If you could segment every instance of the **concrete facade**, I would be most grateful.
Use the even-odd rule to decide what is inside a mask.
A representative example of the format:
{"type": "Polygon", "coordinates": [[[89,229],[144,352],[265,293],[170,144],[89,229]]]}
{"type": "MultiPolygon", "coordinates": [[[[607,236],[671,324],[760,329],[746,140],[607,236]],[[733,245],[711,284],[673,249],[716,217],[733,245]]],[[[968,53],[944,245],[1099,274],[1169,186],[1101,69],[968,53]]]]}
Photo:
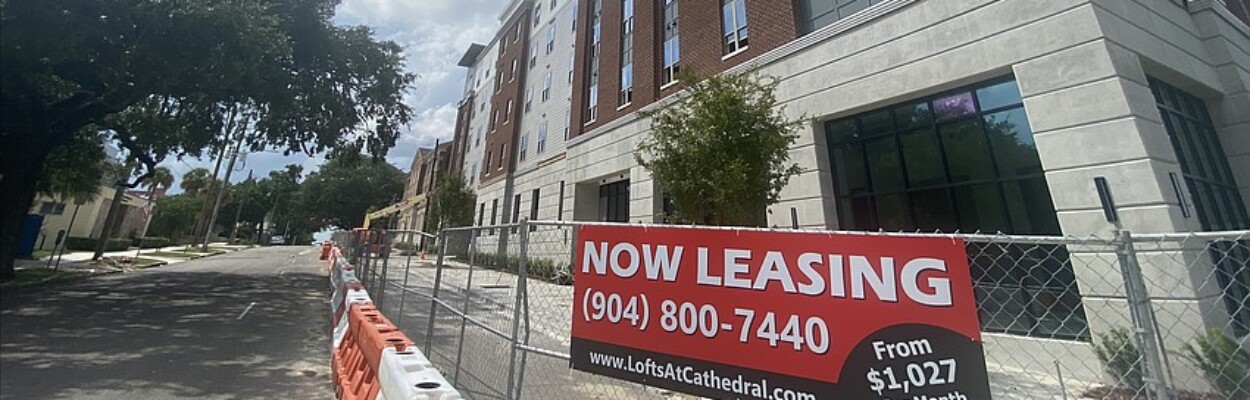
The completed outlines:
{"type": "MultiPolygon", "coordinates": [[[[74,198],[65,199],[43,195],[37,196],[29,213],[45,215],[35,250],[51,250],[55,248],[57,233],[62,230],[67,230],[66,237],[99,238],[104,229],[105,220],[115,192],[114,187],[100,186],[98,191],[83,204],[77,205],[74,198]]],[[[119,211],[122,219],[113,237],[124,238],[142,234],[147,219],[142,209],[146,204],[146,199],[130,194],[125,194],[119,211]]]]}

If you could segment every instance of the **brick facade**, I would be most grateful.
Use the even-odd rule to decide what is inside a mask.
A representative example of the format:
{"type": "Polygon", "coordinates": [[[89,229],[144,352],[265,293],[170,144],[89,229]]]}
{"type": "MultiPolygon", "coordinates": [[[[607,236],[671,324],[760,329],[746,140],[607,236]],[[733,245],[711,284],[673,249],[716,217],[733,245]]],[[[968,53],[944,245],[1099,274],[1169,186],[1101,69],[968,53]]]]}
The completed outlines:
{"type": "Polygon", "coordinates": [[[451,154],[451,172],[456,173],[460,172],[464,165],[467,149],[472,143],[472,133],[470,129],[470,122],[473,117],[475,103],[475,96],[469,93],[460,103],[457,110],[457,116],[451,154]]]}
{"type": "MultiPolygon", "coordinates": [[[[529,31],[532,12],[531,3],[524,3],[524,7],[515,11],[511,19],[502,27],[498,45],[503,49],[495,63],[495,79],[499,79],[499,89],[491,98],[488,118],[495,118],[495,110],[498,110],[498,116],[485,136],[486,155],[490,157],[489,163],[484,159],[480,177],[482,187],[504,178],[514,170],[517,139],[520,127],[520,119],[523,112],[524,90],[528,66],[529,31]],[[517,67],[513,70],[514,61],[517,67]]],[[[482,90],[495,90],[493,79],[489,87],[482,90]]]]}
{"type": "MultiPolygon", "coordinates": [[[[629,105],[619,109],[619,101],[621,57],[620,52],[622,35],[621,28],[622,2],[618,0],[602,0],[598,106],[597,118],[588,124],[587,111],[589,82],[588,78],[590,29],[590,0],[579,0],[578,35],[575,52],[574,85],[572,100],[572,116],[570,137],[578,136],[679,90],[680,84],[660,89],[660,80],[663,57],[662,41],[663,1],[634,1],[633,75],[634,79],[633,100],[629,105]]],[[[797,37],[796,12],[791,0],[747,0],[746,7],[750,41],[746,49],[728,58],[724,57],[722,45],[721,0],[675,0],[681,2],[678,17],[681,50],[679,66],[702,76],[713,75],[791,41],[797,37]]]]}

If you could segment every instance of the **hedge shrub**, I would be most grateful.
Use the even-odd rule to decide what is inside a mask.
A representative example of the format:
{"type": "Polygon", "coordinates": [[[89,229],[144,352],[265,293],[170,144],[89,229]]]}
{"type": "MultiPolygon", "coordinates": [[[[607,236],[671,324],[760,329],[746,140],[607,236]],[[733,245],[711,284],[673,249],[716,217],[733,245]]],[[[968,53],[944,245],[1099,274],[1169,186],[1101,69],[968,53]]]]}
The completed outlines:
{"type": "Polygon", "coordinates": [[[160,248],[170,246],[171,241],[169,238],[161,237],[143,237],[140,243],[140,239],[134,239],[134,245],[138,246],[141,245],[145,249],[156,248],[160,248]]]}
{"type": "MultiPolygon", "coordinates": [[[[95,251],[99,239],[80,237],[68,237],[65,242],[65,248],[69,250],[82,251],[95,251]]],[[[130,240],[123,238],[117,238],[109,240],[105,247],[105,251],[120,251],[127,250],[130,246],[130,240]]]]}

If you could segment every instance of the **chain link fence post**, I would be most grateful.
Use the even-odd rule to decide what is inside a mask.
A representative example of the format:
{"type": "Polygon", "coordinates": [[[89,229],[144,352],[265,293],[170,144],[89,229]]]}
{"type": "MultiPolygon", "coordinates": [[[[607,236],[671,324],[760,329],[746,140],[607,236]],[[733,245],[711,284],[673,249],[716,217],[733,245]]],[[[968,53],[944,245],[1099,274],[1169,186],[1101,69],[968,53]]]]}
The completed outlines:
{"type": "MultiPolygon", "coordinates": [[[[527,278],[526,252],[529,224],[528,220],[522,220],[519,225],[520,231],[519,252],[516,293],[514,297],[513,308],[512,328],[510,338],[510,346],[509,367],[506,392],[509,399],[515,400],[519,398],[518,373],[516,369],[518,361],[519,332],[521,327],[521,306],[524,296],[524,289],[527,278]]],[[[507,259],[507,248],[502,246],[503,252],[500,256],[506,267],[507,259]]]]}
{"type": "Polygon", "coordinates": [[[379,244],[378,249],[381,264],[379,284],[376,287],[378,295],[377,307],[382,310],[385,310],[386,298],[386,293],[388,278],[389,256],[393,249],[393,243],[387,231],[383,230],[377,231],[379,244]]]}
{"type": "MultiPolygon", "coordinates": [[[[460,319],[460,323],[457,347],[457,352],[453,377],[453,385],[459,385],[459,378],[463,369],[462,363],[464,346],[464,340],[468,323],[467,318],[471,311],[471,296],[468,291],[464,296],[462,311],[464,315],[460,319]]],[[[467,255],[468,267],[466,282],[466,288],[472,289],[473,280],[475,254],[477,251],[477,237],[479,230],[475,228],[470,230],[467,255]]],[[[433,330],[433,319],[429,328],[433,330]]],[[[441,247],[450,247],[447,244],[441,247]]]]}
{"type": "Polygon", "coordinates": [[[1156,327],[1155,318],[1143,275],[1139,264],[1131,232],[1127,230],[1117,230],[1116,252],[1125,286],[1126,299],[1129,305],[1131,320],[1133,324],[1135,336],[1142,351],[1144,378],[1149,389],[1146,393],[1147,398],[1172,399],[1172,393],[1163,373],[1168,369],[1161,359],[1160,342],[1156,327]]]}
{"type": "MultiPolygon", "coordinates": [[[[425,349],[427,353],[432,353],[434,330],[438,305],[438,299],[441,281],[445,266],[444,261],[447,246],[440,246],[436,261],[436,270],[430,303],[429,319],[429,323],[427,328],[425,349]]],[[[446,243],[447,231],[439,231],[439,243],[446,243]]]]}
{"type": "MultiPolygon", "coordinates": [[[[411,266],[412,251],[405,250],[406,258],[405,263],[403,283],[399,290],[401,298],[400,297],[396,325],[402,325],[404,314],[404,310],[406,302],[406,296],[409,286],[409,281],[411,266]]],[[[410,242],[412,238],[413,232],[408,232],[404,235],[410,242]]]]}

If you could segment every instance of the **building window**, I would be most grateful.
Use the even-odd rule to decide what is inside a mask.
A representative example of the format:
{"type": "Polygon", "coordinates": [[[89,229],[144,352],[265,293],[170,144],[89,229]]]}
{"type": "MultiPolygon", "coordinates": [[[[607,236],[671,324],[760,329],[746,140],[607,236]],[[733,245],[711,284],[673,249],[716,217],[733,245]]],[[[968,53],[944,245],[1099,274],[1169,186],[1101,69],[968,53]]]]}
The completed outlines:
{"type": "Polygon", "coordinates": [[[62,215],[66,206],[66,203],[58,202],[42,202],[40,206],[39,214],[48,215],[62,215]]]}
{"type": "MultiPolygon", "coordinates": [[[[514,195],[512,206],[511,223],[516,225],[519,221],[519,215],[521,208],[521,201],[523,195],[519,194],[514,195]]],[[[517,228],[515,225],[510,228],[510,233],[517,233],[517,228]]]]}
{"type": "Polygon", "coordinates": [[[513,35],[513,41],[514,43],[518,41],[521,36],[521,32],[522,24],[518,23],[515,26],[515,31],[513,35]]]}
{"type": "Polygon", "coordinates": [[[496,169],[502,169],[504,165],[505,161],[506,149],[506,142],[500,145],[498,165],[497,165],[496,169]]]}
{"type": "Polygon", "coordinates": [[[473,184],[478,171],[478,163],[474,162],[476,163],[473,163],[470,170],[469,179],[469,184],[471,185],[473,184]]]}
{"type": "Polygon", "coordinates": [[[512,59],[511,66],[509,74],[509,82],[513,81],[516,77],[517,67],[517,59],[513,58],[515,59],[512,59]]]}
{"type": "Polygon", "coordinates": [[[513,108],[513,100],[509,99],[506,104],[506,108],[504,110],[504,116],[502,122],[505,123],[509,121],[510,119],[510,113],[513,108]]]}
{"type": "Polygon", "coordinates": [[[620,92],[618,98],[618,104],[622,106],[629,105],[632,101],[633,78],[632,61],[633,26],[634,20],[633,0],[622,0],[621,49],[620,92]]]}
{"type": "Polygon", "coordinates": [[[551,0],[550,5],[550,7],[553,11],[553,13],[556,9],[558,2],[557,0],[551,0]]]}
{"type": "MultiPolygon", "coordinates": [[[[532,190],[531,195],[531,200],[529,218],[527,218],[531,221],[538,220],[538,216],[540,195],[540,189],[537,188],[532,190]]],[[[536,226],[531,225],[529,229],[532,232],[536,230],[536,226]]]]}
{"type": "MultiPolygon", "coordinates": [[[[1250,228],[1250,219],[1247,215],[1244,201],[1239,192],[1223,148],[1203,100],[1150,76],[1148,81],[1168,135],[1179,162],[1183,178],[1203,231],[1242,230],[1250,228]]],[[[1212,261],[1216,268],[1215,274],[1223,293],[1224,304],[1232,318],[1233,330],[1239,335],[1250,333],[1250,269],[1246,268],[1250,255],[1245,249],[1248,244],[1246,240],[1213,242],[1209,245],[1212,261]]]]}
{"type": "Polygon", "coordinates": [[[578,11],[578,3],[576,1],[572,4],[572,8],[571,31],[576,32],[577,25],[578,11]]]}
{"type": "Polygon", "coordinates": [[[550,54],[554,51],[555,29],[555,25],[553,22],[548,28],[546,38],[546,54],[550,54]]]}
{"type": "Polygon", "coordinates": [[[590,0],[591,7],[590,11],[591,25],[591,43],[589,49],[589,72],[588,77],[589,81],[588,96],[588,105],[586,110],[587,116],[586,121],[591,122],[596,121],[598,106],[598,89],[600,53],[601,0],[590,0]]]}
{"type": "Polygon", "coordinates": [[[550,70],[544,75],[543,88],[541,94],[541,101],[545,102],[550,99],[551,86],[552,82],[552,76],[550,70]]]}
{"type": "Polygon", "coordinates": [[[588,123],[594,122],[597,118],[598,102],[598,84],[592,84],[589,91],[589,99],[588,111],[588,123]]]}
{"type": "Polygon", "coordinates": [[[628,222],[629,214],[629,180],[622,181],[609,184],[601,185],[599,189],[599,220],[605,222],[628,222]]]}
{"type": "Polygon", "coordinates": [[[524,111],[527,112],[531,111],[532,107],[532,87],[526,87],[525,98],[524,111]]]}
{"type": "Polygon", "coordinates": [[[571,119],[571,115],[569,110],[565,110],[564,120],[563,137],[566,142],[569,139],[571,119]]]}
{"type": "MultiPolygon", "coordinates": [[[[855,230],[975,232],[1052,235],[1061,234],[1057,218],[1016,82],[1006,77],[914,102],[904,103],[829,122],[825,124],[841,228],[855,230]]],[[[1066,248],[1058,245],[969,243],[968,250],[983,330],[1049,338],[1088,339],[1089,334],[1079,292],[1066,248]]]]}
{"type": "Polygon", "coordinates": [[[1204,101],[1152,77],[1148,81],[1177,157],[1196,212],[1203,229],[1209,231],[1250,229],[1250,218],[1247,214],[1222,145],[1212,123],[1204,101]]]}
{"type": "Polygon", "coordinates": [[[522,133],[519,142],[519,161],[525,161],[527,157],[528,145],[528,141],[529,133],[522,133]]]}
{"type": "Polygon", "coordinates": [[[545,119],[540,125],[537,136],[536,154],[542,154],[545,150],[548,131],[548,124],[545,119]]]}
{"type": "Polygon", "coordinates": [[[490,129],[492,132],[495,130],[497,121],[499,116],[499,111],[498,109],[494,109],[492,113],[492,115],[489,122],[490,129]]]}
{"type": "Polygon", "coordinates": [[[531,46],[530,53],[529,64],[529,68],[533,69],[536,65],[538,52],[538,44],[534,42],[531,46]]]}
{"type": "Polygon", "coordinates": [[[485,202],[481,203],[480,202],[477,222],[477,226],[482,226],[484,222],[485,202]]]}
{"type": "Polygon", "coordinates": [[[496,75],[494,79],[494,89],[497,94],[501,89],[501,86],[500,79],[499,75],[496,75]]]}
{"type": "Polygon", "coordinates": [[[491,165],[491,161],[493,158],[493,152],[488,150],[488,151],[484,160],[484,163],[483,170],[487,174],[489,174],[489,169],[491,165]]]}
{"type": "Polygon", "coordinates": [[[728,55],[748,47],[748,35],[747,18],[745,4],[745,0],[722,0],[722,30],[724,42],[723,54],[728,55]]]}
{"type": "Polygon", "coordinates": [[[666,0],[664,7],[663,44],[663,60],[661,81],[661,85],[666,85],[676,81],[679,70],[680,52],[680,46],[678,24],[678,0],[666,0]]]}
{"type": "Polygon", "coordinates": [[[538,26],[541,20],[541,11],[542,13],[541,3],[536,3],[533,14],[533,26],[538,26]]]}
{"type": "Polygon", "coordinates": [[[569,58],[570,58],[568,65],[567,76],[567,83],[572,85],[573,79],[575,60],[575,55],[571,53],[569,58]]]}
{"type": "Polygon", "coordinates": [[[560,184],[558,197],[557,220],[562,220],[562,217],[564,209],[565,185],[565,181],[561,181],[560,184]]]}
{"type": "Polygon", "coordinates": [[[795,5],[799,20],[798,27],[801,36],[839,20],[860,12],[873,5],[883,2],[883,0],[798,0],[795,5]]]}
{"type": "MultiPolygon", "coordinates": [[[[496,225],[498,221],[497,219],[498,213],[498,199],[493,199],[491,209],[491,216],[490,225],[496,225]]],[[[494,235],[494,229],[492,228],[488,230],[487,235],[494,235]]]]}
{"type": "Polygon", "coordinates": [[[476,147],[480,147],[481,145],[482,133],[482,128],[480,125],[476,130],[475,138],[475,142],[474,146],[476,147]]]}

